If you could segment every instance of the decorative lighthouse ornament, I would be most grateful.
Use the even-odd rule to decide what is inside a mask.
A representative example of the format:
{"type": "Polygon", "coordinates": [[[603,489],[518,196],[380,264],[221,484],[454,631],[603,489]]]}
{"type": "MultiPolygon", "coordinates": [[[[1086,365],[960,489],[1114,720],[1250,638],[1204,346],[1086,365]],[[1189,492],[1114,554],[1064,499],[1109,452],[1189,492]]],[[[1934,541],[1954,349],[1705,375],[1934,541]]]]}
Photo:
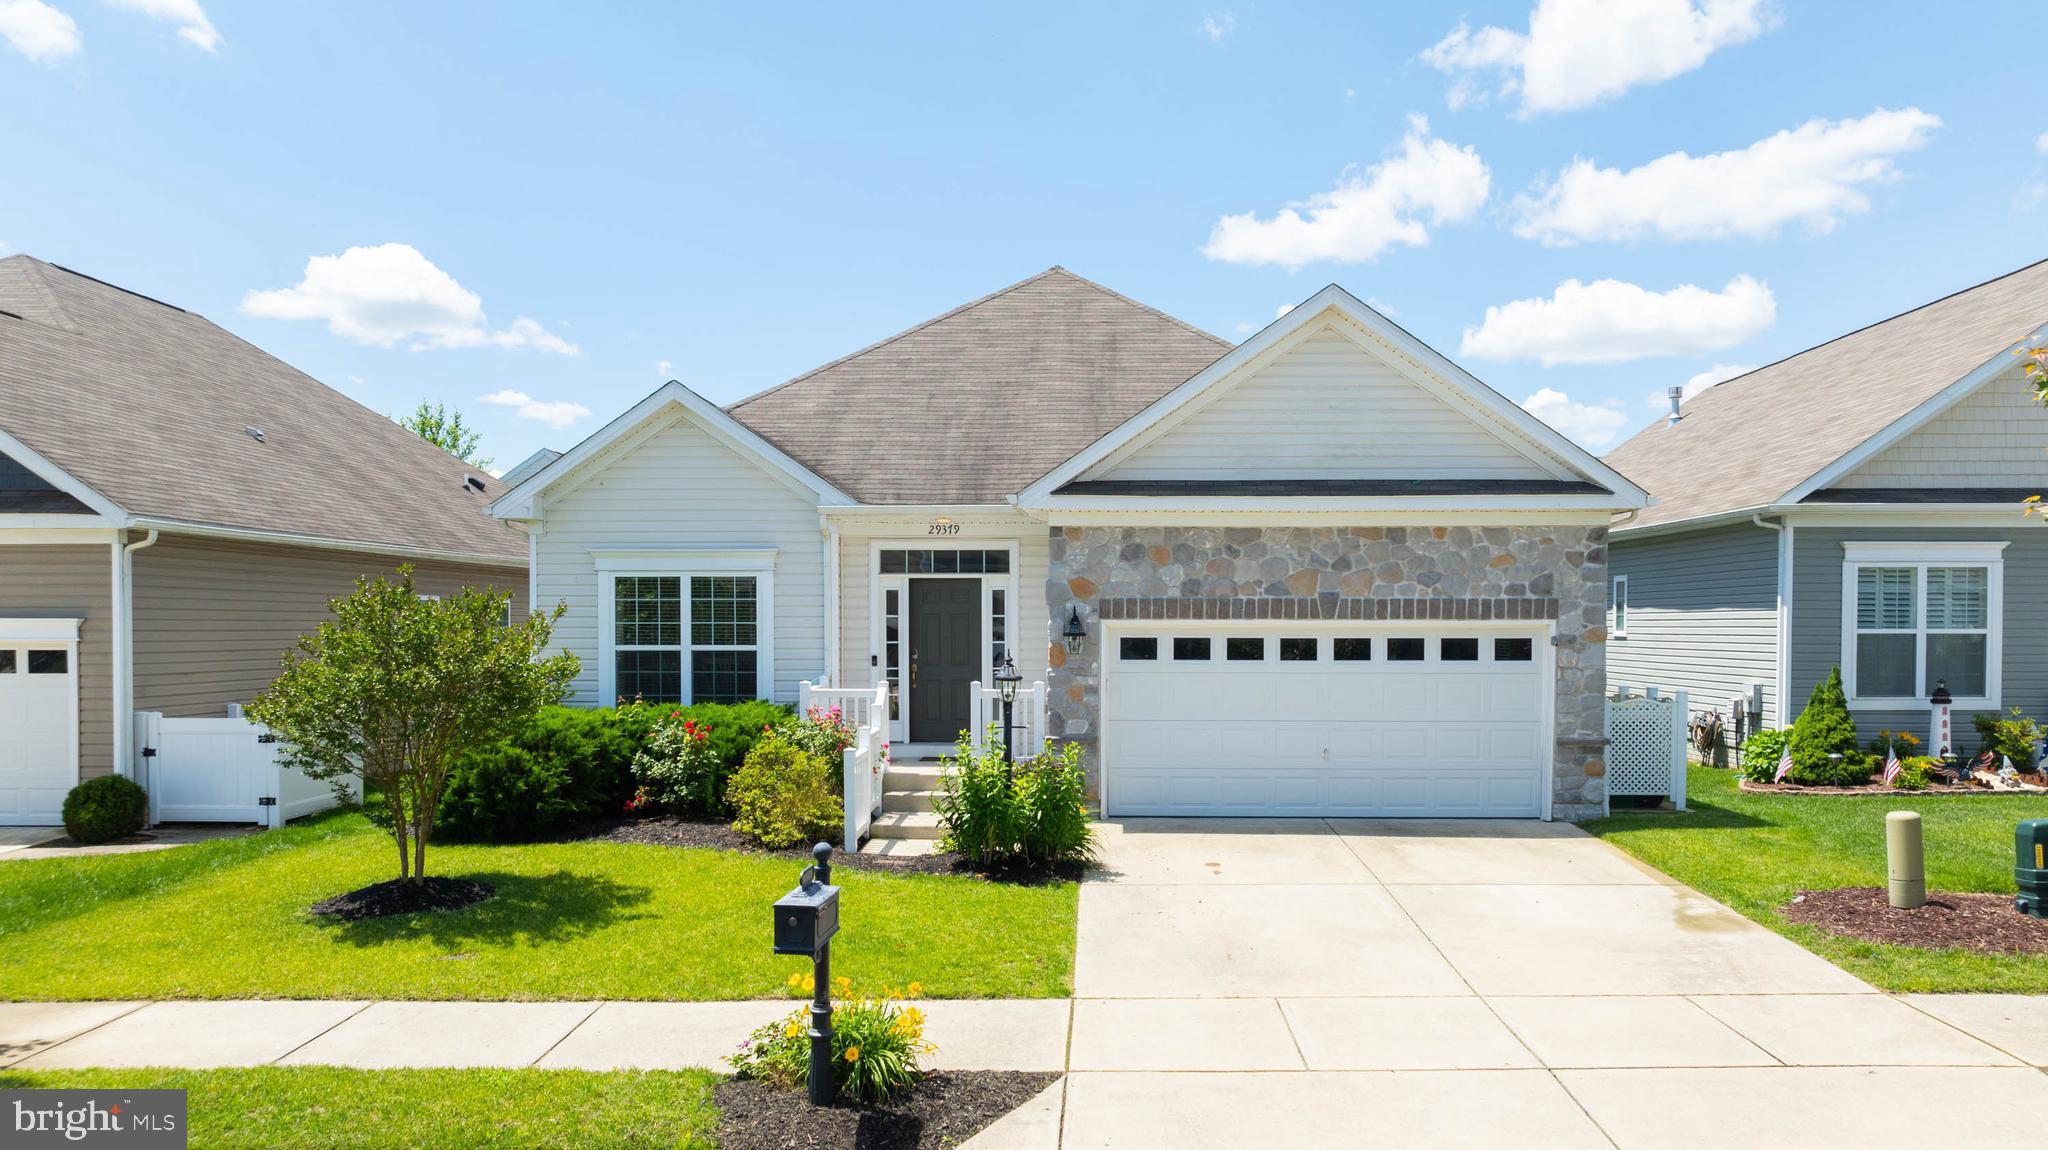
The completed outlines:
{"type": "Polygon", "coordinates": [[[1952,697],[1944,680],[1939,680],[1930,701],[1931,711],[1930,735],[1928,745],[1932,749],[1935,757],[1945,759],[1954,752],[1951,709],[1952,697]]]}

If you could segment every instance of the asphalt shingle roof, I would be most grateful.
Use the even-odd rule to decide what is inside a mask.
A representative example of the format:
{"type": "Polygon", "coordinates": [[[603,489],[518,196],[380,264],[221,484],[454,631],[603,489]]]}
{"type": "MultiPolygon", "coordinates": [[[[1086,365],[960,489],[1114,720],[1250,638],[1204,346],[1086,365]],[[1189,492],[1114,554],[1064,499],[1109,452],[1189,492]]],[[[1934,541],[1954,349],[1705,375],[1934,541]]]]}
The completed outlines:
{"type": "Polygon", "coordinates": [[[1604,461],[1647,489],[1656,501],[1622,531],[1768,506],[1886,427],[2048,321],[2048,259],[1849,334],[1701,392],[1682,406],[1683,419],[1673,425],[1660,421],[1604,456],[1604,461]]]}
{"type": "Polygon", "coordinates": [[[1000,503],[1229,351],[1232,344],[1056,267],[728,407],[728,413],[830,482],[863,503],[1000,503]]]}
{"type": "Polygon", "coordinates": [[[34,258],[16,254],[0,261],[0,354],[0,427],[134,516],[373,545],[487,557],[524,565],[525,539],[484,513],[500,489],[498,481],[201,317],[34,258]],[[464,483],[472,474],[486,483],[482,493],[464,483]],[[261,429],[261,442],[244,430],[261,429]]]}

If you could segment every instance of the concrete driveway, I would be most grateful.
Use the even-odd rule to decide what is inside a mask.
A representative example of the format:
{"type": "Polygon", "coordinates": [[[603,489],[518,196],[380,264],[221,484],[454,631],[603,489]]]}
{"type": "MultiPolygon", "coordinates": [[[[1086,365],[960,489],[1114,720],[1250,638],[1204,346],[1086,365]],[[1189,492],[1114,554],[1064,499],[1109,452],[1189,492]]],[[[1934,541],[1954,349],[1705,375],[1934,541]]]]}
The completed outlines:
{"type": "Polygon", "coordinates": [[[1103,871],[1081,889],[1076,990],[1059,1146],[1436,1145],[1645,1147],[1989,1145],[2020,1140],[2048,1105],[2048,1076],[1918,1002],[1893,998],[1569,825],[1516,822],[1285,820],[1132,820],[1103,826],[1103,871]]]}

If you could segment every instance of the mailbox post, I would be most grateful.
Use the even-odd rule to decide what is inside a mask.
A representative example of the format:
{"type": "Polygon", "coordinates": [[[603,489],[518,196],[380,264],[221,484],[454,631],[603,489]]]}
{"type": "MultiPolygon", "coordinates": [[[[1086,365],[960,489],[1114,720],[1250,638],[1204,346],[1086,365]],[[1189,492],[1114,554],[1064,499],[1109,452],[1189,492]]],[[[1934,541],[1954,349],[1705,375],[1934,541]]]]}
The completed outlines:
{"type": "Polygon", "coordinates": [[[812,1105],[830,1105],[836,1094],[832,1062],[832,1036],[829,957],[830,938],[838,931],[839,887],[829,884],[831,845],[821,842],[812,849],[816,864],[802,871],[798,886],[774,904],[774,953],[812,956],[814,993],[811,1011],[808,1099],[812,1105]]]}
{"type": "Polygon", "coordinates": [[[2018,889],[2016,904],[2018,910],[2035,918],[2048,919],[2048,819],[2023,820],[2017,825],[2016,846],[2016,878],[2018,889]]]}

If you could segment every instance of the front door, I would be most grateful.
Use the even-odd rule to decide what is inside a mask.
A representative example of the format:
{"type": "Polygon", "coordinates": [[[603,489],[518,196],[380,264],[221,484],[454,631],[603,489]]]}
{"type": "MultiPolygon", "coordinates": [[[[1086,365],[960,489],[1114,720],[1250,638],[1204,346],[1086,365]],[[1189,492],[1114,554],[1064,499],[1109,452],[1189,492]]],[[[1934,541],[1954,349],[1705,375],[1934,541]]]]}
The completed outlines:
{"type": "Polygon", "coordinates": [[[981,579],[920,578],[909,580],[909,739],[915,743],[953,743],[969,723],[969,686],[979,676],[981,624],[981,579]]]}

